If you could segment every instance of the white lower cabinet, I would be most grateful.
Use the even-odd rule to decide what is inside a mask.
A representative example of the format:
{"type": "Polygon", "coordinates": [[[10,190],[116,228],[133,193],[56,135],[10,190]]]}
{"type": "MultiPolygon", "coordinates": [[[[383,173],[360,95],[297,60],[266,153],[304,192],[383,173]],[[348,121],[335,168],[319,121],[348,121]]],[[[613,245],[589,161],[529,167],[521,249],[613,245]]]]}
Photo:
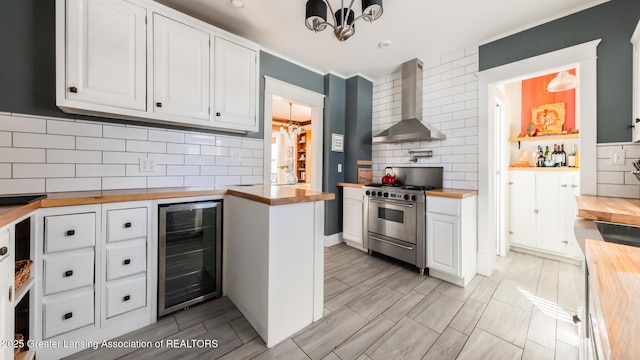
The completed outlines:
{"type": "Polygon", "coordinates": [[[343,238],[348,245],[363,250],[367,250],[363,240],[363,227],[364,193],[363,189],[359,188],[343,187],[343,238]]]}
{"type": "Polygon", "coordinates": [[[476,275],[476,260],[477,244],[476,215],[477,201],[475,196],[461,199],[427,196],[427,243],[426,250],[427,266],[429,270],[429,275],[455,284],[464,287],[476,275]]]}
{"type": "MultiPolygon", "coordinates": [[[[35,307],[33,336],[36,341],[66,342],[101,341],[116,337],[150,324],[155,319],[149,299],[152,290],[147,278],[150,264],[148,257],[152,252],[148,237],[151,233],[150,202],[134,202],[75,206],[40,209],[36,217],[35,246],[35,258],[36,284],[34,290],[35,307]]],[[[84,349],[79,347],[58,347],[37,351],[37,359],[59,359],[84,349]]]]}
{"type": "Polygon", "coordinates": [[[573,233],[573,225],[576,215],[575,197],[578,193],[579,176],[577,172],[554,171],[548,172],[512,171],[510,175],[509,186],[508,232],[511,245],[526,249],[567,257],[573,257],[575,242],[575,237],[573,233]]]}
{"type": "MultiPolygon", "coordinates": [[[[14,259],[11,239],[9,229],[5,228],[0,228],[0,340],[14,339],[14,306],[12,302],[14,295],[14,259]]],[[[0,346],[0,359],[12,359],[14,349],[10,346],[0,346]]]]}

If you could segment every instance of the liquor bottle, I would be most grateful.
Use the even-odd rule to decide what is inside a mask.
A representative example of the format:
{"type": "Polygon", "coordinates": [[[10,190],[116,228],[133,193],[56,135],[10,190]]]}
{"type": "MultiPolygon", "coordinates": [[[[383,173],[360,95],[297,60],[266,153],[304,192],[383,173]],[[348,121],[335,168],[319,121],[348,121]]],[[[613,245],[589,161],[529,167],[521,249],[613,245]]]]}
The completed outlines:
{"type": "Polygon", "coordinates": [[[549,146],[546,146],[544,154],[544,166],[554,166],[550,164],[552,160],[551,158],[551,154],[549,151],[549,146]]]}
{"type": "Polygon", "coordinates": [[[576,167],[576,149],[575,144],[574,144],[569,154],[568,155],[567,162],[567,166],[570,167],[576,167]]]}
{"type": "Polygon", "coordinates": [[[566,167],[567,165],[567,155],[564,149],[564,144],[561,144],[561,148],[560,152],[561,156],[560,158],[561,160],[561,164],[560,166],[566,167]]]}
{"type": "Polygon", "coordinates": [[[553,151],[551,155],[552,161],[553,159],[554,165],[552,166],[557,166],[558,155],[557,152],[557,146],[555,143],[553,146],[553,151]]]}
{"type": "Polygon", "coordinates": [[[538,151],[536,152],[537,156],[536,165],[538,167],[543,167],[544,165],[544,157],[543,153],[542,148],[541,146],[538,146],[538,151]]]}

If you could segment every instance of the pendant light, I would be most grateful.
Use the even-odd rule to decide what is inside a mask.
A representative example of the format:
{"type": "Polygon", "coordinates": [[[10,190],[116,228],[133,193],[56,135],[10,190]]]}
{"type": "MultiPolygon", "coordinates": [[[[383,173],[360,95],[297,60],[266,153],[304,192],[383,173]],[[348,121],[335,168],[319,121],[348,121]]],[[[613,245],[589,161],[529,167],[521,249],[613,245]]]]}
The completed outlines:
{"type": "Polygon", "coordinates": [[[296,125],[293,124],[292,119],[292,105],[291,101],[289,104],[290,106],[290,110],[289,123],[286,129],[284,125],[280,125],[280,129],[279,130],[281,135],[287,135],[289,139],[293,139],[294,135],[297,136],[301,134],[301,130],[300,126],[296,125]]]}
{"type": "Polygon", "coordinates": [[[345,7],[344,0],[341,0],[339,9],[335,12],[331,4],[330,0],[308,0],[306,4],[306,14],[305,23],[307,28],[315,32],[323,31],[328,26],[333,28],[335,37],[340,41],[344,41],[355,34],[355,22],[362,19],[368,22],[372,22],[380,18],[383,12],[382,0],[361,0],[362,10],[362,14],[356,18],[353,8],[354,0],[350,0],[349,6],[345,7]],[[327,8],[332,12],[333,23],[327,22],[327,8]]]}
{"type": "Polygon", "coordinates": [[[548,85],[547,90],[549,92],[558,92],[570,90],[577,88],[577,77],[571,74],[567,71],[562,71],[553,79],[552,79],[548,85]]]}

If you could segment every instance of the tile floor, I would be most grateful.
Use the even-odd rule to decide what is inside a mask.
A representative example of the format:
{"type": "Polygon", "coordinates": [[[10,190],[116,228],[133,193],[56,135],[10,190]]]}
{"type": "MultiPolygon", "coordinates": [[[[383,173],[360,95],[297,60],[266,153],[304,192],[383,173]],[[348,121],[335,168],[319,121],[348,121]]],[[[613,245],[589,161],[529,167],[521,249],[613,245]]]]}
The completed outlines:
{"type": "Polygon", "coordinates": [[[221,298],[163,318],[158,323],[123,336],[120,340],[201,339],[218,339],[219,347],[215,349],[113,349],[82,352],[71,357],[75,359],[281,359],[291,360],[306,359],[348,360],[385,359],[422,360],[471,359],[578,359],[579,327],[572,322],[572,315],[582,312],[584,275],[580,267],[515,252],[498,260],[497,269],[491,277],[476,276],[465,289],[430,277],[418,275],[417,270],[370,255],[341,244],[325,249],[325,317],[269,350],[250,325],[228,298],[221,298]]]}

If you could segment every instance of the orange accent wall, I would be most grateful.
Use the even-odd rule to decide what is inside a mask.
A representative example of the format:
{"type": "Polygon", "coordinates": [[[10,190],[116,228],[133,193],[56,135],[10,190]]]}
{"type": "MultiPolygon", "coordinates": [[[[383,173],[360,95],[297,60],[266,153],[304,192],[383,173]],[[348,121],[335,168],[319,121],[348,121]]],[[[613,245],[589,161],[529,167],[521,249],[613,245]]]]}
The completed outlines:
{"type": "MultiPolygon", "coordinates": [[[[568,131],[571,128],[575,128],[575,89],[566,91],[553,93],[546,90],[549,83],[557,74],[557,73],[547,75],[522,81],[522,84],[521,133],[526,135],[526,128],[532,119],[531,107],[554,103],[565,102],[566,106],[564,129],[568,131]]],[[[570,69],[568,73],[576,75],[576,69],[570,69]]]]}

